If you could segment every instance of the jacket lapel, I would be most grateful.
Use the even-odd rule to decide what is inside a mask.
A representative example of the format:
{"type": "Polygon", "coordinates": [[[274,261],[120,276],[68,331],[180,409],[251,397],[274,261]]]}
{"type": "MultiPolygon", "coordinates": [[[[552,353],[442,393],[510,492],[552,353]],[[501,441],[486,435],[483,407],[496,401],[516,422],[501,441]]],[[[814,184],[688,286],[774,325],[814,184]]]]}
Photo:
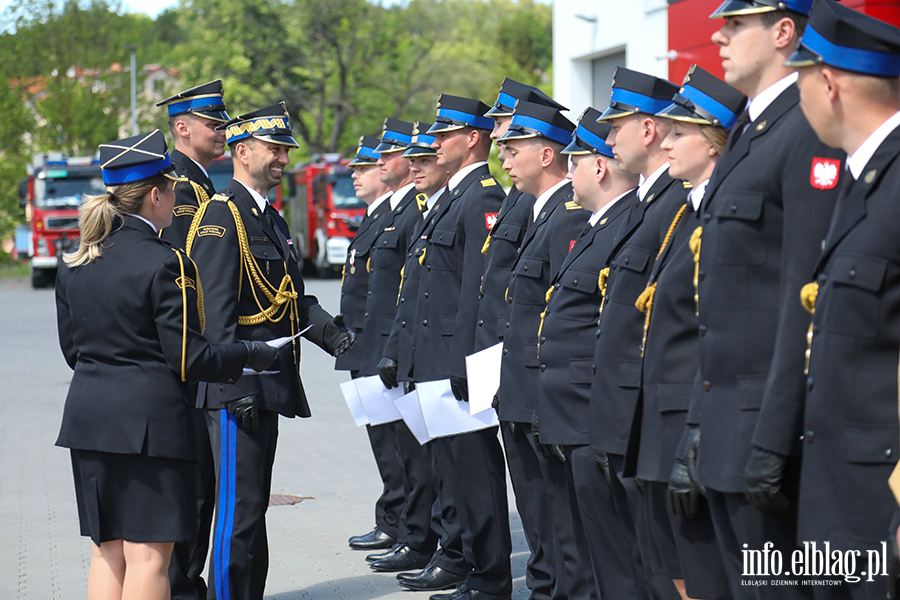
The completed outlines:
{"type": "Polygon", "coordinates": [[[511,271],[518,262],[519,258],[524,255],[527,247],[535,237],[537,233],[547,222],[552,214],[557,210],[566,210],[564,204],[565,199],[571,197],[572,191],[571,183],[567,183],[554,192],[542,208],[537,218],[529,228],[527,233],[521,244],[520,249],[511,268],[511,271]]]}

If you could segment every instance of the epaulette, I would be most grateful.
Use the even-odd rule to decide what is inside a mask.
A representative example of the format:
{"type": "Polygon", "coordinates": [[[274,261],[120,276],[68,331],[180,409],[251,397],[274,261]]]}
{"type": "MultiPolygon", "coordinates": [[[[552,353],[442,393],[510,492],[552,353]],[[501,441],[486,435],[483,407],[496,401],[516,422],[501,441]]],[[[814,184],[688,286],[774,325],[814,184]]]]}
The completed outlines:
{"type": "Polygon", "coordinates": [[[216,201],[226,202],[230,200],[230,196],[227,194],[223,192],[218,192],[210,199],[216,201]]]}
{"type": "Polygon", "coordinates": [[[481,185],[484,187],[490,187],[496,185],[497,185],[497,181],[495,180],[493,176],[488,175],[483,179],[481,181],[481,185]]]}
{"type": "Polygon", "coordinates": [[[568,210],[579,210],[583,208],[573,200],[565,203],[565,209],[568,210]]]}

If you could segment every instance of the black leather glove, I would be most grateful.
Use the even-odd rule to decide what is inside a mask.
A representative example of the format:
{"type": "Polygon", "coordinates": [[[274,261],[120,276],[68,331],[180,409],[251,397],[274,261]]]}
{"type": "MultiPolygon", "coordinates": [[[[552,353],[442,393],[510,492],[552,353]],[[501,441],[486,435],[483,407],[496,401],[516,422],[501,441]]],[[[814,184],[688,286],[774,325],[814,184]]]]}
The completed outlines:
{"type": "Polygon", "coordinates": [[[607,453],[602,451],[596,450],[593,458],[595,467],[599,473],[603,476],[607,483],[611,483],[611,474],[609,461],[607,453]]]}
{"type": "Polygon", "coordinates": [[[253,395],[229,401],[224,404],[229,413],[236,416],[241,422],[243,429],[248,432],[252,433],[257,431],[259,425],[257,400],[256,395],[253,395]]]}
{"type": "Polygon", "coordinates": [[[351,348],[354,343],[356,338],[356,334],[344,325],[342,314],[339,314],[332,319],[332,321],[326,324],[323,333],[323,342],[326,350],[335,357],[342,355],[351,348]]]}
{"type": "Polygon", "coordinates": [[[500,401],[498,395],[494,395],[491,405],[492,409],[499,414],[500,401]]]}
{"type": "Polygon", "coordinates": [[[467,379],[462,377],[450,376],[451,389],[456,399],[460,401],[469,402],[467,379]]]}
{"type": "Polygon", "coordinates": [[[696,516],[699,511],[700,497],[705,491],[696,480],[695,469],[697,450],[699,446],[700,427],[693,425],[687,425],[676,453],[675,461],[667,489],[667,503],[670,511],[681,520],[687,520],[696,516]]]}
{"type": "Polygon", "coordinates": [[[245,362],[244,366],[252,369],[258,372],[264,371],[273,364],[277,357],[278,349],[270,345],[263,341],[254,341],[242,340],[241,343],[248,349],[248,356],[245,362]]]}
{"type": "Polygon", "coordinates": [[[532,432],[536,446],[546,457],[555,457],[565,463],[565,456],[560,446],[555,444],[545,444],[540,441],[539,424],[539,419],[537,413],[533,413],[532,418],[532,432]]]}
{"type": "Polygon", "coordinates": [[[403,388],[404,394],[408,394],[415,390],[415,383],[410,381],[404,381],[403,384],[403,388]]]}
{"type": "Polygon", "coordinates": [[[787,458],[783,455],[754,446],[751,451],[749,459],[744,474],[746,485],[745,495],[748,501],[759,510],[767,512],[780,512],[786,510],[789,506],[790,502],[781,489],[782,480],[787,458]]]}
{"type": "Polygon", "coordinates": [[[387,357],[383,357],[377,366],[378,374],[386,388],[390,389],[398,387],[398,383],[397,379],[398,373],[398,363],[394,360],[387,357]]]}

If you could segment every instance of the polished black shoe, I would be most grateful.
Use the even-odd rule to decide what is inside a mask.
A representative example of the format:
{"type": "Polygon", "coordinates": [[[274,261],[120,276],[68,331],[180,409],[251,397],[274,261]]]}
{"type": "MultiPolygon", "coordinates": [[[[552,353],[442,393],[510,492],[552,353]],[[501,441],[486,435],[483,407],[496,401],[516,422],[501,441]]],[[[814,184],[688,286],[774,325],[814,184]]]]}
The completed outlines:
{"type": "Polygon", "coordinates": [[[423,568],[430,560],[430,555],[424,555],[413,550],[409,546],[403,545],[389,557],[370,563],[370,567],[375,571],[380,572],[391,572],[408,571],[423,568]]]}
{"type": "Polygon", "coordinates": [[[455,600],[461,597],[462,595],[467,593],[468,591],[466,584],[461,584],[457,589],[453,591],[448,593],[438,594],[434,594],[429,596],[429,600],[455,600]]]}
{"type": "Polygon", "coordinates": [[[371,532],[355,539],[351,538],[349,544],[350,548],[357,550],[370,550],[389,549],[396,543],[396,539],[376,528],[371,532]]]}
{"type": "Polygon", "coordinates": [[[433,565],[419,574],[400,578],[398,575],[398,583],[406,589],[416,591],[437,591],[455,588],[464,582],[465,576],[449,572],[437,566],[433,565]]]}
{"type": "Polygon", "coordinates": [[[403,544],[395,543],[391,548],[385,551],[377,553],[370,554],[365,557],[366,561],[371,563],[391,556],[404,546],[403,544]]]}
{"type": "Polygon", "coordinates": [[[355,535],[351,536],[348,540],[348,543],[351,543],[367,537],[372,536],[377,532],[377,527],[371,531],[366,533],[367,534],[355,535]]]}
{"type": "Polygon", "coordinates": [[[495,595],[472,589],[467,589],[464,593],[445,600],[511,600],[511,595],[495,595]]]}

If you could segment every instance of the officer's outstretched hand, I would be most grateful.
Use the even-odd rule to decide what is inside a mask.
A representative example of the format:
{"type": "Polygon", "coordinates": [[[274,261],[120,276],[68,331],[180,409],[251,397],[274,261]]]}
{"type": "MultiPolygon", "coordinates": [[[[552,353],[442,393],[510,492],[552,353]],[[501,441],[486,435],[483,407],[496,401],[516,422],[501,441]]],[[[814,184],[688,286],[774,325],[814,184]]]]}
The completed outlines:
{"type": "Polygon", "coordinates": [[[259,425],[257,399],[255,395],[251,395],[242,398],[229,401],[224,405],[228,412],[241,420],[242,427],[246,431],[252,433],[257,431],[259,425]]]}
{"type": "Polygon", "coordinates": [[[243,345],[248,349],[248,356],[245,362],[244,366],[252,369],[258,372],[264,371],[273,364],[277,357],[278,349],[263,341],[256,341],[242,340],[243,345]]]}
{"type": "Polygon", "coordinates": [[[668,485],[667,496],[667,503],[671,512],[681,520],[687,520],[693,518],[699,512],[700,498],[701,494],[705,494],[705,490],[696,479],[696,465],[697,451],[699,447],[700,431],[699,425],[687,425],[676,454],[675,461],[668,485]]]}
{"type": "Polygon", "coordinates": [[[610,465],[607,453],[602,451],[596,450],[593,458],[595,467],[608,483],[611,483],[610,465]]]}
{"type": "Polygon", "coordinates": [[[786,510],[789,506],[790,502],[787,497],[781,490],[784,470],[787,458],[783,455],[754,446],[751,452],[745,472],[746,490],[745,495],[748,501],[759,510],[769,512],[778,512],[786,510]]]}
{"type": "Polygon", "coordinates": [[[323,336],[323,340],[326,350],[335,357],[339,357],[351,348],[355,341],[356,337],[355,333],[350,329],[345,326],[342,315],[338,314],[330,322],[325,325],[323,336]]]}
{"type": "Polygon", "coordinates": [[[456,399],[460,401],[469,402],[467,379],[462,377],[450,376],[451,389],[456,399]]]}
{"type": "Polygon", "coordinates": [[[386,388],[390,389],[398,387],[398,383],[397,379],[398,373],[398,362],[388,357],[383,357],[377,366],[378,374],[386,388]]]}

